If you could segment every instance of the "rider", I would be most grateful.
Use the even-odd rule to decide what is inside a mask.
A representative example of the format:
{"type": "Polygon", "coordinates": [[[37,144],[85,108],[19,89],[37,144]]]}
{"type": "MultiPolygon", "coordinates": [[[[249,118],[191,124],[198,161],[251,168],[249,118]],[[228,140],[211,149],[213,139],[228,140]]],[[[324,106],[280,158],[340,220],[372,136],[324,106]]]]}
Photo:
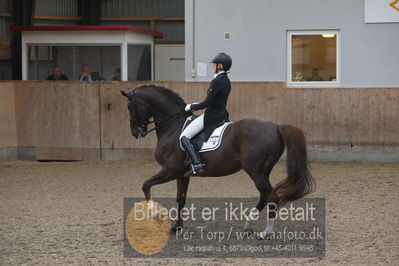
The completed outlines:
{"type": "Polygon", "coordinates": [[[226,72],[230,70],[232,64],[232,60],[230,56],[224,53],[218,53],[212,60],[213,66],[214,78],[209,86],[206,99],[200,103],[187,104],[184,111],[195,111],[203,109],[206,109],[205,112],[188,125],[181,134],[180,138],[183,145],[191,158],[192,164],[192,169],[183,175],[186,177],[199,174],[204,171],[205,166],[201,161],[198,152],[190,140],[192,138],[204,129],[205,142],[207,141],[213,131],[225,121],[227,120],[228,116],[226,105],[231,88],[231,84],[226,72]]]}

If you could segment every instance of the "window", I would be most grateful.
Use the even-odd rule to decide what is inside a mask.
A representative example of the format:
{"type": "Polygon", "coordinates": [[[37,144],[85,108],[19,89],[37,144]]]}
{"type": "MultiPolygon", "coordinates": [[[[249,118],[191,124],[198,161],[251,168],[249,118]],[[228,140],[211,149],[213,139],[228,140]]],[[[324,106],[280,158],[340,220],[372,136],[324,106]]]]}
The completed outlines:
{"type": "Polygon", "coordinates": [[[330,31],[289,31],[287,38],[288,42],[287,61],[287,85],[294,87],[325,86],[339,86],[340,79],[339,66],[339,31],[330,31]]]}
{"type": "Polygon", "coordinates": [[[152,80],[151,75],[152,71],[151,70],[152,66],[151,61],[152,63],[151,54],[151,45],[129,44],[128,47],[128,80],[141,80],[139,81],[152,80]]]}
{"type": "Polygon", "coordinates": [[[107,45],[50,45],[41,44],[37,45],[28,45],[28,80],[45,80],[51,76],[56,66],[59,70],[59,72],[66,76],[70,80],[80,80],[83,70],[83,65],[85,65],[89,70],[91,74],[90,79],[93,81],[109,81],[113,79],[121,65],[120,46],[107,45]]]}

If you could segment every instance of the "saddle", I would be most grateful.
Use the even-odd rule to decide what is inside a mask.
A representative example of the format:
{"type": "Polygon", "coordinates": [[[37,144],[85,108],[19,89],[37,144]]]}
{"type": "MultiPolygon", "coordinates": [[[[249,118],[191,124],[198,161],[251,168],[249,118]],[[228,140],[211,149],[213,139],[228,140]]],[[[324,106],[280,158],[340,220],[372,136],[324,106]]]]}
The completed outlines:
{"type": "MultiPolygon", "coordinates": [[[[204,152],[213,151],[217,149],[220,145],[222,141],[223,134],[227,126],[233,122],[222,122],[212,133],[208,140],[205,143],[205,138],[203,132],[204,131],[202,131],[192,138],[190,141],[195,147],[197,151],[201,153],[204,152]]],[[[193,116],[188,117],[185,122],[182,128],[182,131],[192,122],[199,116],[191,115],[193,116]]],[[[180,146],[183,151],[185,150],[180,142],[180,146]]]]}

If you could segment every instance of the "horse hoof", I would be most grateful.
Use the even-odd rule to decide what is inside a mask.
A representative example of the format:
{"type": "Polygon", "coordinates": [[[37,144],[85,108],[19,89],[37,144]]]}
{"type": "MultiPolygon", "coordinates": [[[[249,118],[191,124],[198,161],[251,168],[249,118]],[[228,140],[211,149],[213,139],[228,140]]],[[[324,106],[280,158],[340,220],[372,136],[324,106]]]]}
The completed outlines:
{"type": "Polygon", "coordinates": [[[246,235],[248,237],[252,235],[253,235],[254,232],[252,228],[247,228],[243,230],[245,231],[244,232],[246,235]]]}
{"type": "Polygon", "coordinates": [[[266,238],[271,236],[273,234],[270,232],[265,233],[267,232],[260,232],[257,236],[257,240],[262,240],[266,239],[266,238]]]}
{"type": "Polygon", "coordinates": [[[177,231],[181,230],[184,228],[182,226],[178,226],[176,225],[171,228],[170,233],[171,235],[175,235],[177,231]]]}
{"type": "Polygon", "coordinates": [[[265,239],[265,234],[261,233],[257,236],[257,240],[260,241],[261,241],[265,239]]]}

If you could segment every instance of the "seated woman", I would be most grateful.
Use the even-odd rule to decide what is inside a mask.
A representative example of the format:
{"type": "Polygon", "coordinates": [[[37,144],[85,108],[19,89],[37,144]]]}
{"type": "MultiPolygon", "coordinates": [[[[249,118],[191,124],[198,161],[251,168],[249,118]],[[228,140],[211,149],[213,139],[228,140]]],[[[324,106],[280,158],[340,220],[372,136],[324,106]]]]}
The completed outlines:
{"type": "Polygon", "coordinates": [[[121,70],[122,69],[118,68],[115,70],[115,74],[113,78],[112,77],[112,81],[121,81],[121,70]]]}

